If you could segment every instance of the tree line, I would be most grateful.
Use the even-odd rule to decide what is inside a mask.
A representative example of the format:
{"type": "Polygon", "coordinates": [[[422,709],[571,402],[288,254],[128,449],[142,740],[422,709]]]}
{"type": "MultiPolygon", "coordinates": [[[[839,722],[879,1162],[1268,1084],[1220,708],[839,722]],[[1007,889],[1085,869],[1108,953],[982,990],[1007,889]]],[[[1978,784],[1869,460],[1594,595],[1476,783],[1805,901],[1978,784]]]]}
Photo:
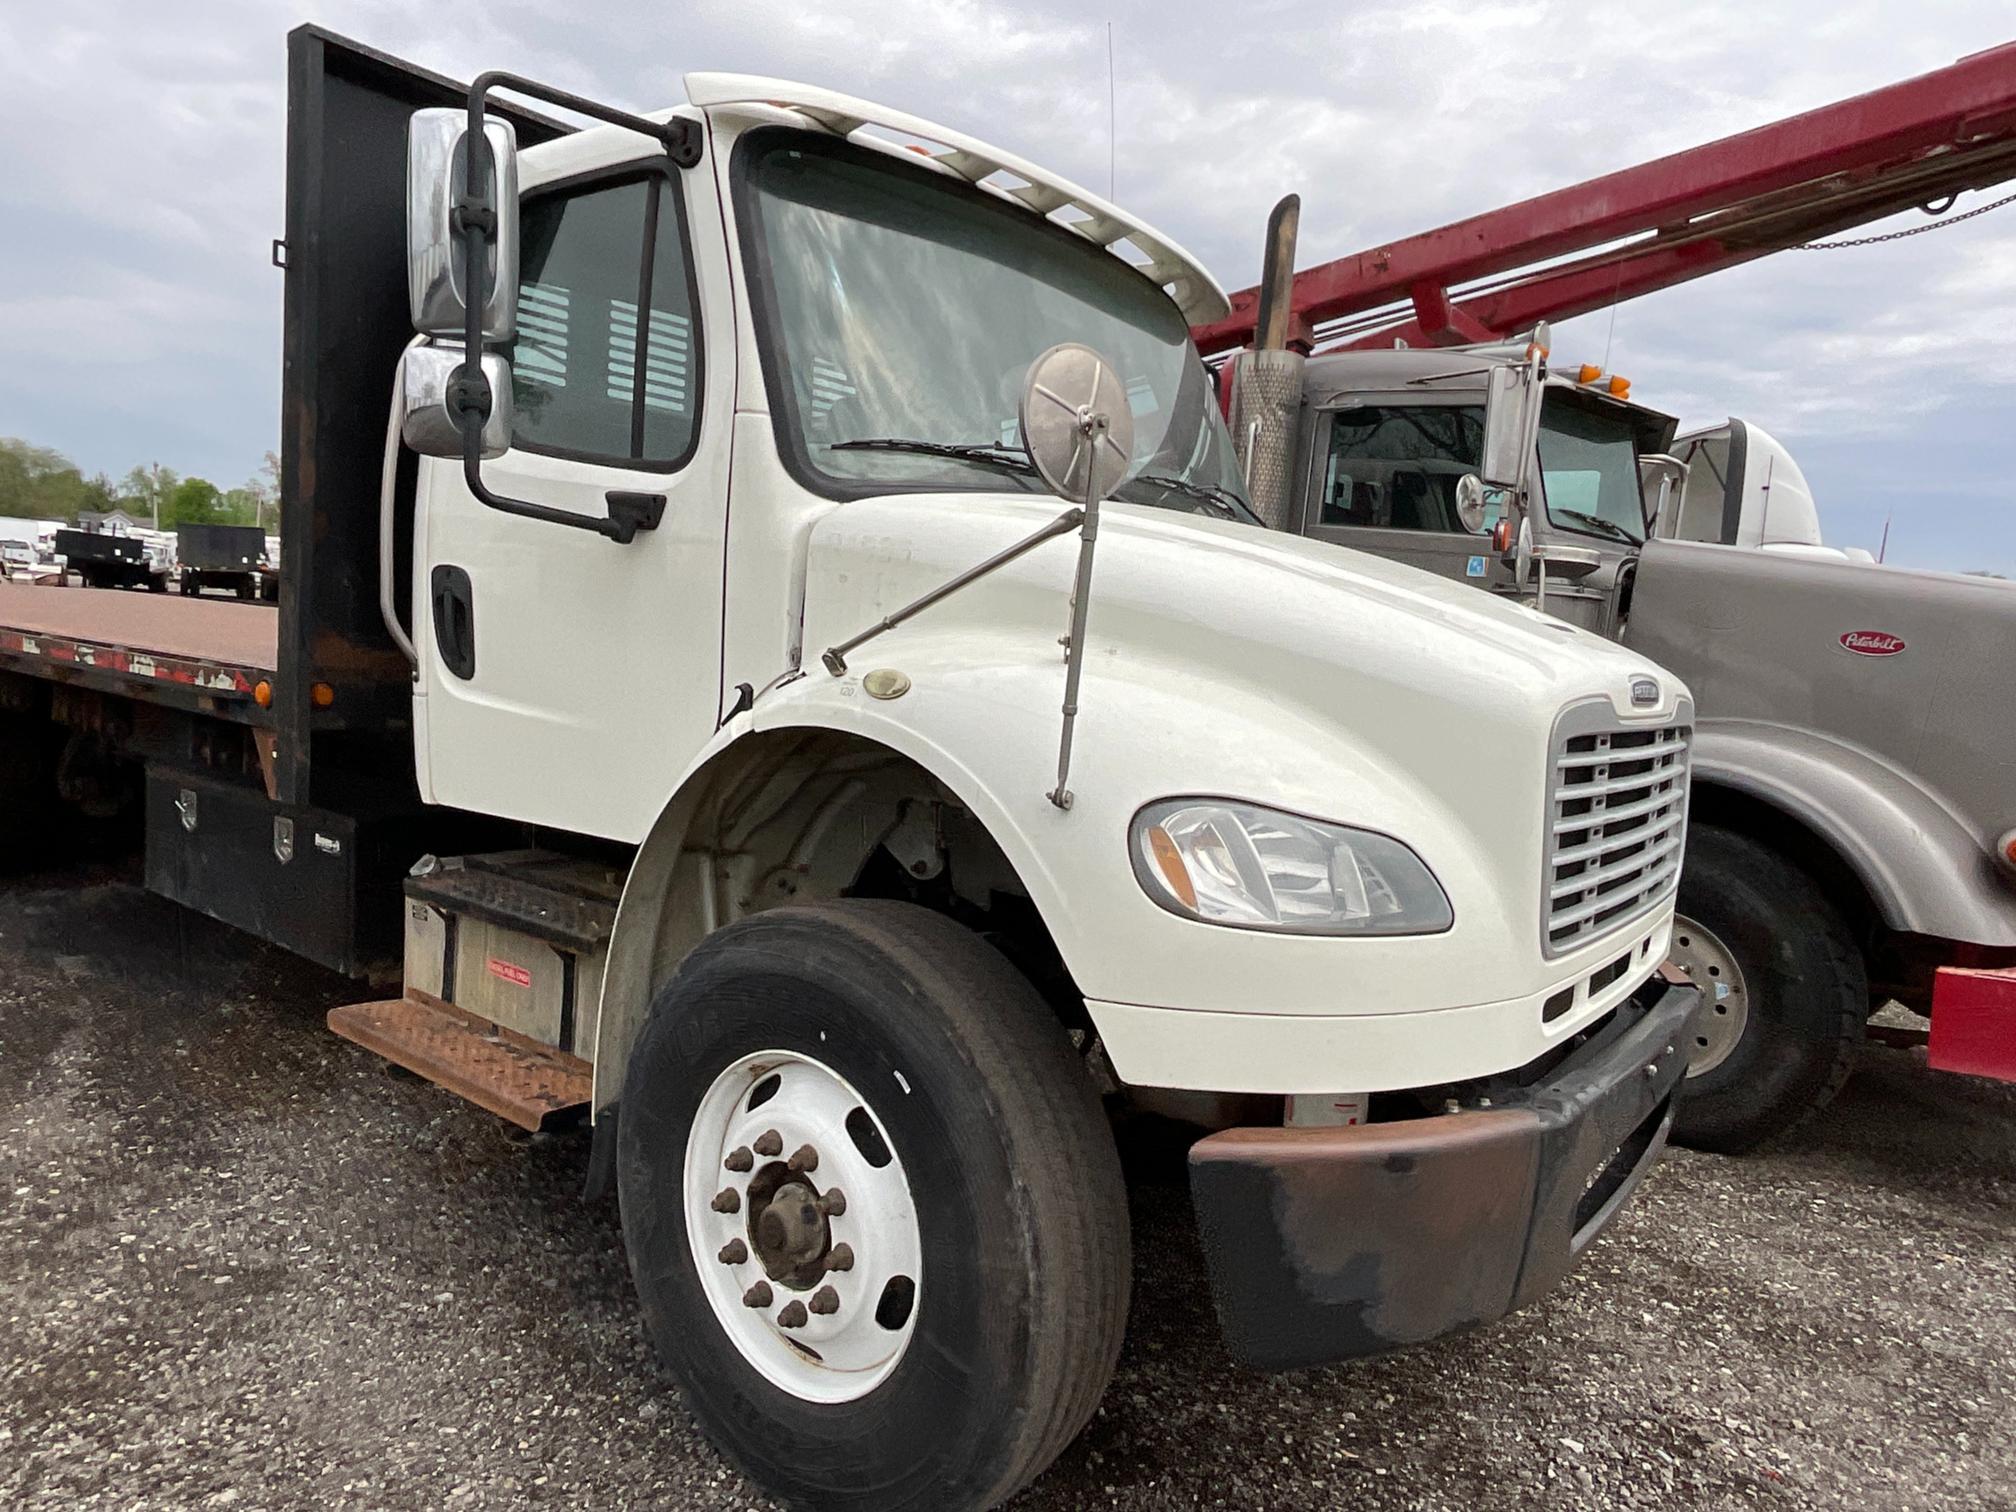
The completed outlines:
{"type": "Polygon", "coordinates": [[[16,438],[0,437],[0,515],[77,522],[80,511],[104,513],[120,508],[142,525],[170,530],[181,524],[255,524],[277,532],[278,457],[269,452],[259,475],[236,487],[224,490],[201,476],[184,476],[158,465],[136,466],[115,482],[102,472],[88,477],[68,458],[53,449],[16,438]]]}

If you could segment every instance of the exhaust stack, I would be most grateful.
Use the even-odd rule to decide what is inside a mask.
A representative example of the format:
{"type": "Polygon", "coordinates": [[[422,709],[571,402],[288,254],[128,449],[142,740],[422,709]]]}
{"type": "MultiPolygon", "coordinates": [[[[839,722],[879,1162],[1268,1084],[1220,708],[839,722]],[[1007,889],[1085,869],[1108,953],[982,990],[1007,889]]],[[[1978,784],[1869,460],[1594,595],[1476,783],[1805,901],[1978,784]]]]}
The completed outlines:
{"type": "Polygon", "coordinates": [[[1290,194],[1278,202],[1269,217],[1256,323],[1255,348],[1237,354],[1232,365],[1233,382],[1231,419],[1235,448],[1243,467],[1249,498],[1262,521],[1270,528],[1287,528],[1294,495],[1292,480],[1305,357],[1288,345],[1292,318],[1291,295],[1299,220],[1299,196],[1290,194]]]}

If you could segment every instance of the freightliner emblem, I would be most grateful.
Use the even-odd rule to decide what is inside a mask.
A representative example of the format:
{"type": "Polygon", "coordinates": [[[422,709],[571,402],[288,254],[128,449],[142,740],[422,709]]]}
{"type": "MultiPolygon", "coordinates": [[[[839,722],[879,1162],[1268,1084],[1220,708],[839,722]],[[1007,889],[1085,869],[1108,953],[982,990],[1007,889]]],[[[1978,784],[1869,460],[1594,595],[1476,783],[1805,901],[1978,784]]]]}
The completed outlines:
{"type": "Polygon", "coordinates": [[[1633,680],[1630,686],[1631,703],[1635,707],[1647,707],[1656,705],[1660,699],[1660,687],[1656,680],[1648,677],[1641,677],[1633,680]]]}

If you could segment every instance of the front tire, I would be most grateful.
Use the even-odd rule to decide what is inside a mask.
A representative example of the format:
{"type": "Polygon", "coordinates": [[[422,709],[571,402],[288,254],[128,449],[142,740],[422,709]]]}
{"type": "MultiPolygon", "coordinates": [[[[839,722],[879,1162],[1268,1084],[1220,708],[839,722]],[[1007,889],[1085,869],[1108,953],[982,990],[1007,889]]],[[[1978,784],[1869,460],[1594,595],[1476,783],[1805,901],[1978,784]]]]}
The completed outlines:
{"type": "Polygon", "coordinates": [[[1678,1106],[1673,1138],[1682,1145],[1729,1154],[1743,1153],[1792,1128],[1827,1104],[1846,1081],[1863,1031],[1868,999],[1866,970],[1848,923],[1809,874],[1769,848],[1736,832],[1697,822],[1691,826],[1678,901],[1671,958],[1703,991],[1703,1006],[1695,1025],[1694,1055],[1678,1106]]]}
{"type": "Polygon", "coordinates": [[[1038,1475],[1085,1424],[1111,1376],[1124,1331],[1130,1268],[1125,1196],[1116,1152],[1096,1092],[1057,1021],[1027,981],[978,937],[942,917],[903,903],[859,901],[771,910],[722,929],[696,949],[658,996],[627,1067],[618,1126],[618,1178],[626,1243],[648,1330],[710,1436],[757,1481],[790,1504],[836,1508],[979,1508],[999,1503],[1038,1475]]]}

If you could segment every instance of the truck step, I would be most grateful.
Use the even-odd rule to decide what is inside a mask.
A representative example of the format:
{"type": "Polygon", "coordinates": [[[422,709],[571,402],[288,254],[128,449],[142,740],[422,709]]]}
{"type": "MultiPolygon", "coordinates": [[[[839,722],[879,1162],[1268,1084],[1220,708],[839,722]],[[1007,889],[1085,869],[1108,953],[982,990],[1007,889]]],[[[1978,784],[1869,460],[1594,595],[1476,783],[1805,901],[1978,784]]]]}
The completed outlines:
{"type": "Polygon", "coordinates": [[[585,1111],[591,1096],[591,1069],[586,1060],[539,1045],[423,994],[332,1008],[327,1019],[331,1031],[531,1131],[539,1131],[585,1111]]]}

